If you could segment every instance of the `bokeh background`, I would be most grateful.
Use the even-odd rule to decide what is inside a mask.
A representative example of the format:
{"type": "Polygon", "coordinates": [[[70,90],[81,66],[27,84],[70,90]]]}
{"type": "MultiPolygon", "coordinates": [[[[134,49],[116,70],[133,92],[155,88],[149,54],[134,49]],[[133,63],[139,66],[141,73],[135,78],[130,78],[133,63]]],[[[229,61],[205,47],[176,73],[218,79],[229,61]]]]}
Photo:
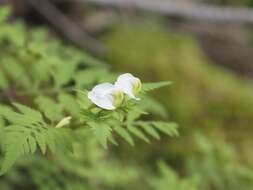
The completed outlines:
{"type": "MultiPolygon", "coordinates": [[[[113,179],[108,187],[94,189],[131,189],[142,190],[146,189],[165,190],[253,190],[253,125],[253,33],[252,29],[253,19],[253,0],[119,0],[11,0],[0,0],[1,5],[9,4],[12,8],[12,15],[9,21],[21,20],[26,27],[28,32],[42,27],[52,35],[61,39],[63,43],[77,47],[104,61],[112,71],[121,73],[130,72],[147,82],[172,80],[174,85],[157,91],[152,94],[164,107],[154,107],[160,114],[159,119],[172,120],[179,124],[180,138],[164,138],[160,141],[153,141],[150,145],[140,142],[133,148],[126,144],[114,149],[108,156],[114,157],[116,163],[120,162],[134,167],[133,171],[121,171],[132,177],[140,173],[140,178],[130,177],[132,181],[122,178],[126,183],[119,188],[113,179]],[[145,172],[151,173],[153,177],[149,181],[151,185],[146,185],[145,172]]],[[[94,156],[90,159],[99,159],[94,156]]]]}

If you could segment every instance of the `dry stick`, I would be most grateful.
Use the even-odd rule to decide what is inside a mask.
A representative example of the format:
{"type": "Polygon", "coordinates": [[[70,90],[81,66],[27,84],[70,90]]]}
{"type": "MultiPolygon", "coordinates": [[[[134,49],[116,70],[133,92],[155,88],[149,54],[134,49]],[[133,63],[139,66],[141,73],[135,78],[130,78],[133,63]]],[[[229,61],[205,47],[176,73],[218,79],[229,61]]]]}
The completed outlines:
{"type": "Polygon", "coordinates": [[[238,23],[253,24],[253,9],[247,8],[223,7],[214,6],[210,5],[206,5],[193,3],[181,3],[169,1],[161,0],[75,0],[77,1],[92,4],[104,6],[110,6],[120,8],[128,8],[130,7],[146,11],[156,12],[162,14],[169,16],[175,16],[187,19],[207,21],[216,22],[223,22],[238,23]]]}
{"type": "Polygon", "coordinates": [[[27,0],[31,6],[43,16],[53,25],[59,30],[71,41],[80,47],[92,51],[93,53],[97,53],[99,54],[104,51],[103,45],[98,42],[98,41],[86,34],[82,28],[76,24],[53,5],[50,1],[46,0],[27,0]]]}

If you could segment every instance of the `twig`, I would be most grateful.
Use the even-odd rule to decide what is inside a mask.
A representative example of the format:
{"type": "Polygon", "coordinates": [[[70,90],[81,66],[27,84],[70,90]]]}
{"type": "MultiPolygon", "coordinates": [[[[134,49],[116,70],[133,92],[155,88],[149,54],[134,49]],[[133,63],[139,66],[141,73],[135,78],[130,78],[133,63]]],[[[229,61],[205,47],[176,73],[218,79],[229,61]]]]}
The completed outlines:
{"type": "Polygon", "coordinates": [[[181,3],[169,1],[161,0],[76,0],[76,1],[103,6],[109,6],[119,8],[128,8],[130,7],[146,11],[156,12],[162,14],[169,16],[175,16],[180,17],[186,19],[207,21],[216,22],[242,23],[249,24],[253,24],[253,9],[248,8],[222,7],[217,6],[200,4],[192,3],[181,3]]]}
{"type": "Polygon", "coordinates": [[[66,16],[59,10],[48,0],[27,0],[31,6],[43,16],[53,25],[65,35],[68,39],[82,48],[87,49],[91,51],[96,53],[100,53],[103,52],[103,46],[96,40],[85,33],[83,29],[66,16]]]}

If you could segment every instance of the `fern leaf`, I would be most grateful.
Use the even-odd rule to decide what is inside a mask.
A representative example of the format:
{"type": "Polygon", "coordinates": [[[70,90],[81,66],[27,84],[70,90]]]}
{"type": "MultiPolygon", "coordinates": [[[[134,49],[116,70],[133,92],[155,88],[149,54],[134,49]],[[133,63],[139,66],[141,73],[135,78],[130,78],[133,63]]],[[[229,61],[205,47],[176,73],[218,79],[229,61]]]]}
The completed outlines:
{"type": "Polygon", "coordinates": [[[100,123],[90,122],[88,124],[92,129],[92,130],[94,133],[96,138],[105,149],[107,149],[107,140],[110,138],[112,129],[111,128],[110,126],[104,123],[100,123]]]}
{"type": "Polygon", "coordinates": [[[167,86],[173,83],[169,81],[165,81],[163,82],[149,83],[144,83],[142,88],[144,92],[153,90],[163,87],[167,86]]]}
{"type": "Polygon", "coordinates": [[[14,106],[23,114],[28,117],[29,115],[29,121],[30,119],[31,123],[44,123],[43,120],[42,114],[39,112],[24,105],[19,104],[17,103],[13,103],[14,106]]]}
{"type": "Polygon", "coordinates": [[[159,133],[154,129],[154,127],[149,124],[145,122],[137,122],[136,124],[142,127],[145,132],[153,137],[158,140],[160,139],[159,133]]]}
{"type": "Polygon", "coordinates": [[[122,138],[132,146],[134,146],[134,142],[131,136],[128,131],[124,128],[120,126],[115,126],[114,129],[115,132],[119,134],[122,138]]]}
{"type": "Polygon", "coordinates": [[[72,115],[75,116],[79,116],[80,110],[80,108],[74,97],[70,95],[65,93],[61,93],[58,98],[61,105],[63,105],[63,108],[72,115]]]}
{"type": "Polygon", "coordinates": [[[153,98],[149,96],[143,96],[142,98],[141,107],[148,112],[149,112],[158,116],[162,116],[163,118],[167,118],[168,114],[165,106],[154,98],[153,98]]]}
{"type": "Polygon", "coordinates": [[[178,125],[176,123],[158,122],[152,122],[152,125],[162,132],[170,136],[175,137],[173,136],[178,136],[179,134],[177,128],[178,130],[178,125]]]}
{"type": "Polygon", "coordinates": [[[17,85],[20,85],[28,88],[32,86],[31,80],[29,79],[23,66],[20,64],[14,59],[10,57],[5,59],[4,58],[2,65],[3,69],[10,77],[16,81],[17,85]]]}
{"type": "Polygon", "coordinates": [[[55,152],[57,151],[56,146],[54,131],[50,129],[50,130],[45,131],[44,136],[45,134],[46,139],[46,143],[48,148],[49,148],[51,152],[55,152]]]}
{"type": "Polygon", "coordinates": [[[0,115],[4,117],[6,119],[13,124],[22,125],[30,126],[31,125],[36,123],[37,122],[41,122],[33,118],[28,115],[22,114],[15,112],[10,108],[6,106],[0,106],[0,115]]]}
{"type": "Polygon", "coordinates": [[[149,139],[148,139],[142,131],[134,126],[128,126],[128,130],[132,133],[139,138],[143,140],[147,143],[150,143],[149,139]]]}
{"type": "Polygon", "coordinates": [[[140,110],[134,109],[136,110],[130,110],[132,111],[128,112],[127,117],[127,123],[130,124],[133,122],[142,115],[142,112],[140,110]]]}
{"type": "Polygon", "coordinates": [[[37,144],[35,138],[32,136],[28,136],[27,140],[28,142],[30,151],[28,151],[29,153],[34,154],[37,149],[37,144]]]}
{"type": "Polygon", "coordinates": [[[43,154],[47,153],[46,152],[47,145],[46,142],[46,138],[44,133],[35,133],[35,138],[42,153],[43,154]]]}
{"type": "Polygon", "coordinates": [[[56,68],[56,69],[53,74],[53,76],[56,86],[59,86],[57,87],[67,84],[71,80],[74,75],[76,67],[76,64],[66,63],[65,64],[59,63],[56,68]]]}
{"type": "Polygon", "coordinates": [[[0,175],[4,174],[16,161],[19,158],[23,155],[28,153],[30,152],[29,145],[27,140],[29,137],[29,133],[25,132],[26,133],[22,133],[13,131],[8,132],[4,131],[5,140],[3,143],[3,147],[5,154],[4,161],[3,159],[2,166],[0,171],[0,175]]]}
{"type": "Polygon", "coordinates": [[[39,96],[41,97],[36,98],[35,102],[37,103],[41,111],[43,111],[46,117],[52,122],[58,121],[62,119],[64,117],[62,111],[62,107],[61,105],[57,103],[53,100],[49,98],[44,96],[39,96]]]}
{"type": "Polygon", "coordinates": [[[48,148],[53,153],[64,152],[65,154],[67,149],[70,150],[71,144],[68,137],[70,135],[63,130],[56,128],[49,127],[49,125],[44,121],[41,113],[26,106],[14,102],[14,106],[22,113],[15,112],[10,108],[6,106],[0,106],[0,114],[3,118],[8,120],[11,124],[15,125],[10,125],[1,129],[1,136],[4,137],[4,141],[1,141],[4,150],[5,156],[2,164],[0,173],[2,174],[6,172],[16,161],[20,157],[27,154],[34,154],[39,146],[42,153],[45,154],[48,148]]]}

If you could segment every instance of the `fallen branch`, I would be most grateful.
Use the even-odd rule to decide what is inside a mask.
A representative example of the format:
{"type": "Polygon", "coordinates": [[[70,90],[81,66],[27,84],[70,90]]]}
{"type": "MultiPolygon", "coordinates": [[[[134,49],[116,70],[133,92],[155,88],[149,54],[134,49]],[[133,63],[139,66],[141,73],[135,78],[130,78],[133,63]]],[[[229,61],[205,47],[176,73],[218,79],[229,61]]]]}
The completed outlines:
{"type": "Polygon", "coordinates": [[[48,20],[48,22],[52,24],[55,28],[59,30],[64,36],[75,44],[82,48],[92,51],[94,53],[100,53],[104,51],[102,45],[95,39],[86,34],[84,30],[70,19],[66,16],[59,10],[48,0],[27,0],[32,7],[48,20]]]}
{"type": "Polygon", "coordinates": [[[137,9],[154,12],[169,16],[175,16],[180,17],[186,19],[216,22],[242,23],[249,24],[253,24],[253,9],[248,8],[222,7],[210,5],[206,5],[193,3],[181,3],[162,0],[76,0],[86,3],[98,5],[103,6],[109,6],[119,8],[127,8],[131,7],[137,9]]]}

